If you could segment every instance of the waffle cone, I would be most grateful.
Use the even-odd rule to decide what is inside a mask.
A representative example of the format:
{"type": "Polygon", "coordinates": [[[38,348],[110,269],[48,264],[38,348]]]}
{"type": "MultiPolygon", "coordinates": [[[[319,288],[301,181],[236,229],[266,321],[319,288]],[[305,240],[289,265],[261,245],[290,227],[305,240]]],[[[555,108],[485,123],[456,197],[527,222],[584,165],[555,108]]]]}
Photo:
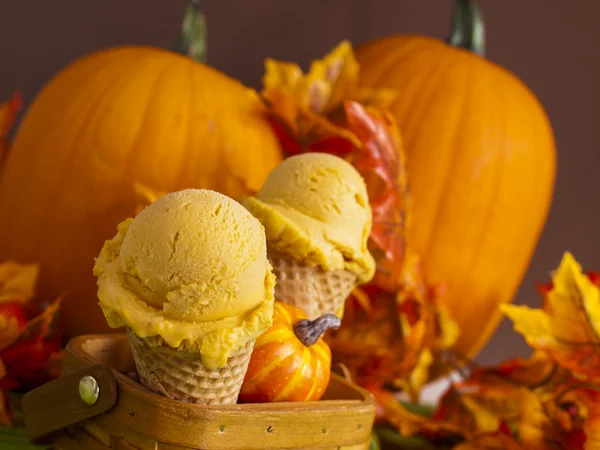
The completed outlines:
{"type": "Polygon", "coordinates": [[[327,313],[332,313],[341,317],[345,300],[350,295],[356,284],[357,276],[349,271],[343,270],[325,271],[319,267],[306,265],[275,251],[269,250],[269,257],[276,278],[275,299],[284,303],[295,305],[303,310],[311,320],[327,313]]]}
{"type": "Polygon", "coordinates": [[[229,358],[225,367],[213,370],[206,368],[201,361],[200,354],[181,351],[162,345],[157,346],[151,345],[128,329],[127,331],[140,382],[146,387],[154,392],[169,398],[199,404],[235,404],[237,400],[248,367],[254,344],[254,340],[229,358]]]}

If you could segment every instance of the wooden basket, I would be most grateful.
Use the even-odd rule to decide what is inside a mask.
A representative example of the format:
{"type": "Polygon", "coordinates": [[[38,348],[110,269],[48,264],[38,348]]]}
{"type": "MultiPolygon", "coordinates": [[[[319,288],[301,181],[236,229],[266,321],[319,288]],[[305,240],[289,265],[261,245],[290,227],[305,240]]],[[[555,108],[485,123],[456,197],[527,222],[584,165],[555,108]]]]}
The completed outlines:
{"type": "Polygon", "coordinates": [[[108,334],[83,336],[72,339],[67,346],[63,376],[28,393],[23,399],[26,428],[33,443],[52,444],[56,450],[99,450],[114,449],[125,450],[256,449],[333,449],[356,450],[368,449],[375,412],[375,401],[368,392],[351,383],[346,373],[339,366],[333,374],[323,400],[316,402],[295,402],[202,406],[169,399],[152,393],[127,374],[136,371],[126,335],[108,334]],[[97,382],[98,394],[93,404],[85,404],[80,395],[80,381],[87,376],[87,381],[97,382]]]}

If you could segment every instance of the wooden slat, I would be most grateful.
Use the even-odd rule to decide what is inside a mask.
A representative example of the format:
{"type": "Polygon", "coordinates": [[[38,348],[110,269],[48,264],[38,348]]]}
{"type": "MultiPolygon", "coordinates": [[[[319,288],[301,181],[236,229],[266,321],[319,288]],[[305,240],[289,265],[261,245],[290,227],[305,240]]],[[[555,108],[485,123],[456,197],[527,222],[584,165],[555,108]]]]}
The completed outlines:
{"type": "Polygon", "coordinates": [[[123,439],[116,437],[113,436],[111,443],[111,449],[114,450],[140,450],[137,448],[132,446],[123,440],[123,439]]]}
{"type": "Polygon", "coordinates": [[[93,365],[52,381],[26,394],[22,401],[25,417],[25,424],[28,435],[32,442],[41,444],[48,443],[48,436],[52,433],[72,424],[78,423],[110,409],[115,404],[117,397],[117,386],[112,370],[102,365],[93,365]],[[98,401],[93,405],[86,405],[79,397],[79,380],[86,375],[93,376],[99,384],[100,390],[98,401]]]}
{"type": "MultiPolygon", "coordinates": [[[[114,372],[119,392],[118,402],[111,409],[92,420],[102,429],[109,430],[112,435],[120,437],[137,448],[167,450],[184,448],[220,450],[288,449],[311,448],[327,449],[362,448],[369,442],[375,411],[374,399],[368,392],[356,386],[337,374],[333,373],[327,395],[329,400],[314,402],[223,405],[206,406],[190,404],[166,398],[153,393],[121,373],[114,372]]],[[[111,366],[110,355],[127,355],[122,348],[129,345],[125,335],[110,335],[106,336],[82,336],[69,342],[66,361],[72,371],[83,365],[100,362],[111,366]]],[[[127,357],[121,356],[116,364],[121,367],[128,367],[127,357]]]]}

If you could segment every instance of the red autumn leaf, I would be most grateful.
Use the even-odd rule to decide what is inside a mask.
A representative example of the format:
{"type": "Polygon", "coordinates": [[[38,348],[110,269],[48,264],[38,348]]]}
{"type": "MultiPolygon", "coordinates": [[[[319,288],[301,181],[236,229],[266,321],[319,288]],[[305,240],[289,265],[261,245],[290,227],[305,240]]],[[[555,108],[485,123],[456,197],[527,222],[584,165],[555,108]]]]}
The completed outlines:
{"type": "Polygon", "coordinates": [[[0,389],[5,390],[24,389],[28,390],[36,387],[53,379],[56,375],[56,369],[50,370],[57,357],[61,350],[61,342],[59,336],[48,339],[44,339],[36,337],[20,341],[7,349],[0,353],[0,358],[3,361],[6,368],[6,376],[0,380],[0,389]]]}
{"type": "Polygon", "coordinates": [[[396,288],[402,269],[403,258],[406,250],[406,236],[409,218],[409,196],[404,154],[395,124],[390,116],[377,110],[368,109],[356,102],[346,102],[344,106],[349,130],[355,134],[363,145],[349,157],[349,161],[355,166],[366,182],[373,215],[373,225],[370,237],[374,245],[373,254],[382,253],[384,258],[378,258],[379,276],[386,272],[384,285],[396,288]]]}
{"type": "Polygon", "coordinates": [[[0,104],[0,169],[2,164],[7,156],[9,147],[8,136],[16,120],[17,115],[22,106],[22,101],[20,92],[15,92],[11,98],[11,99],[4,103],[0,104]]]}
{"type": "Polygon", "coordinates": [[[517,358],[506,361],[494,367],[476,367],[470,374],[469,381],[484,384],[488,384],[518,386],[533,389],[543,388],[548,385],[552,386],[558,383],[562,383],[572,379],[570,372],[564,369],[559,366],[543,352],[535,352],[529,359],[517,358]]]}
{"type": "Polygon", "coordinates": [[[381,386],[391,384],[403,389],[415,399],[420,389],[432,376],[435,361],[439,361],[439,353],[452,346],[458,336],[458,328],[447,314],[436,295],[438,291],[427,286],[420,271],[419,259],[413,254],[406,257],[400,282],[401,288],[395,296],[374,285],[368,285],[361,289],[357,289],[347,301],[341,327],[328,333],[326,340],[331,348],[334,361],[343,363],[348,367],[355,381],[364,386],[381,386]]]}
{"type": "MultiPolygon", "coordinates": [[[[42,312],[26,323],[24,327],[11,335],[10,343],[0,348],[0,358],[4,363],[6,370],[6,376],[0,380],[0,389],[7,390],[26,388],[31,388],[48,381],[56,376],[56,356],[52,356],[60,352],[61,346],[60,336],[54,329],[62,298],[59,298],[42,312]]],[[[16,322],[15,317],[10,317],[6,323],[16,322]]],[[[5,317],[0,315],[0,321],[5,317]]]]}

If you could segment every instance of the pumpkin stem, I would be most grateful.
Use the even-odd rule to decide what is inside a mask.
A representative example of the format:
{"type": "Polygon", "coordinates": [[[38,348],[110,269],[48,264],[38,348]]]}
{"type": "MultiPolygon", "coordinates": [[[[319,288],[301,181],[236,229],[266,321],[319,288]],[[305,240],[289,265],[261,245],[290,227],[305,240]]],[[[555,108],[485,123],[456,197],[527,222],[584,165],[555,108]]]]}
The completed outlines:
{"type": "Polygon", "coordinates": [[[332,313],[328,313],[313,320],[302,320],[297,322],[294,326],[294,332],[298,339],[307,347],[315,344],[322,335],[329,329],[336,329],[340,327],[341,323],[340,319],[332,313]]]}
{"type": "Polygon", "coordinates": [[[452,31],[448,41],[453,46],[469,50],[481,56],[485,55],[485,34],[483,18],[480,9],[474,0],[455,0],[452,27],[452,31]]]}
{"type": "Polygon", "coordinates": [[[174,50],[179,53],[189,57],[200,62],[206,62],[207,52],[207,29],[205,16],[200,6],[200,0],[187,0],[187,5],[180,33],[174,46],[174,50]]]}

